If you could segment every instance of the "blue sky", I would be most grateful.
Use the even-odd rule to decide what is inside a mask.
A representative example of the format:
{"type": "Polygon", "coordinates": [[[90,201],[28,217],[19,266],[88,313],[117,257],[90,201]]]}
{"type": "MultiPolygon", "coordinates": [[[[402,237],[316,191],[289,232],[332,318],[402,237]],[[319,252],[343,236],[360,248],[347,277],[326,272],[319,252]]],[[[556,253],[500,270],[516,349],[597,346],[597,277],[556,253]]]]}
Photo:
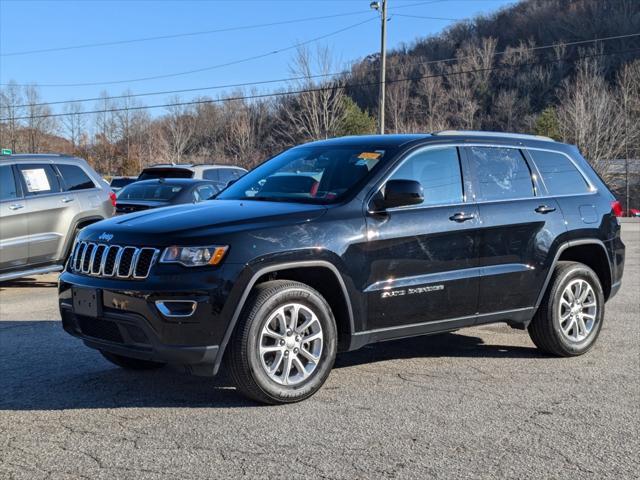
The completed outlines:
{"type": "MultiPolygon", "coordinates": [[[[0,82],[37,83],[45,101],[59,101],[98,96],[102,89],[115,96],[128,88],[135,93],[194,88],[284,78],[288,76],[293,49],[262,58],[192,74],[151,80],[106,84],[102,83],[164,75],[220,65],[279,50],[350,27],[318,42],[329,47],[342,66],[379,50],[379,22],[376,15],[369,7],[369,0],[223,0],[179,1],[60,0],[56,1],[0,0],[0,82]],[[212,30],[308,18],[320,16],[333,16],[328,18],[289,24],[115,45],[16,55],[21,52],[212,30]],[[64,87],[46,84],[101,83],[96,85],[64,87]]],[[[392,48],[441,31],[453,22],[446,20],[409,17],[411,15],[462,19],[493,11],[514,2],[510,0],[389,0],[388,48],[392,48]]],[[[142,98],[147,105],[166,102],[167,94],[142,98]]],[[[279,85],[258,86],[260,92],[270,91],[279,85]]],[[[197,96],[196,92],[180,95],[185,100],[197,96]]],[[[222,93],[216,90],[201,93],[214,96],[222,93]]],[[[91,109],[93,102],[88,102],[84,108],[91,109]]]]}

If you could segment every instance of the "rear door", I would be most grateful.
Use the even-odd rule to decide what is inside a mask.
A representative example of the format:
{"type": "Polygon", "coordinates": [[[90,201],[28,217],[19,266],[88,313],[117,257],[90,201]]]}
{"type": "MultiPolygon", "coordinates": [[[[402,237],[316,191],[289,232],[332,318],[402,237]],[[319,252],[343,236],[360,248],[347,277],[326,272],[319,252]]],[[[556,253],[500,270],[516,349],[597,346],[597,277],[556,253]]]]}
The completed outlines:
{"type": "Polygon", "coordinates": [[[479,264],[481,268],[481,279],[478,311],[480,315],[494,313],[510,310],[529,309],[534,305],[548,270],[549,253],[552,249],[552,244],[566,229],[562,215],[555,199],[546,196],[534,167],[526,160],[522,151],[518,147],[470,146],[465,148],[472,174],[474,195],[478,205],[481,224],[479,239],[479,264]]]}
{"type": "Polygon", "coordinates": [[[60,259],[66,236],[74,217],[75,201],[74,196],[62,191],[60,180],[51,163],[18,164],[17,168],[22,186],[29,214],[28,222],[29,238],[29,264],[33,265],[52,262],[60,259]]]}
{"type": "Polygon", "coordinates": [[[55,166],[62,181],[62,190],[66,193],[65,197],[68,203],[73,201],[77,212],[88,211],[99,207],[101,200],[99,195],[101,191],[94,182],[82,168],[77,165],[60,163],[55,166]]]}
{"type": "Polygon", "coordinates": [[[0,272],[20,267],[26,264],[28,259],[28,208],[21,191],[20,183],[16,181],[14,166],[10,165],[1,165],[0,170],[0,272]]]}
{"type": "Polygon", "coordinates": [[[405,179],[419,181],[424,189],[424,202],[416,206],[393,208],[379,214],[369,214],[367,218],[367,241],[364,253],[368,276],[365,292],[368,308],[368,329],[400,329],[408,325],[433,323],[434,328],[446,329],[449,324],[440,321],[467,316],[466,322],[472,322],[477,307],[478,285],[477,233],[479,225],[477,207],[466,198],[458,147],[446,147],[427,147],[411,154],[388,179],[405,179]]]}

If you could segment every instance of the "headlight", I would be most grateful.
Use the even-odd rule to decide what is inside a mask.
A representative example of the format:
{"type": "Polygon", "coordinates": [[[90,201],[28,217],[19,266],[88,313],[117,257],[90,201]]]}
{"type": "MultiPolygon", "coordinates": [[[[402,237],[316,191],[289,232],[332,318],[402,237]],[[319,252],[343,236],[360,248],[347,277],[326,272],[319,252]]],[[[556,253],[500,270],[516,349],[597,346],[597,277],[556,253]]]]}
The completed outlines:
{"type": "Polygon", "coordinates": [[[160,260],[161,263],[178,263],[184,266],[191,267],[197,266],[216,265],[221,262],[229,246],[217,246],[193,247],[188,247],[172,246],[165,249],[160,260]]]}

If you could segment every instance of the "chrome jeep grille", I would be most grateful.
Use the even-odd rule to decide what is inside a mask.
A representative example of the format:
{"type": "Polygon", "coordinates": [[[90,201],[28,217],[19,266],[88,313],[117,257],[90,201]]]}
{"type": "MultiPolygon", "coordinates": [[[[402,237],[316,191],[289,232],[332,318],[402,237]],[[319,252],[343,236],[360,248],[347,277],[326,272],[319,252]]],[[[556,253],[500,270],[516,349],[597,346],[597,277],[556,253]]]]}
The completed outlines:
{"type": "Polygon", "coordinates": [[[110,245],[87,242],[77,242],[74,248],[73,253],[69,261],[69,268],[72,272],[82,274],[99,277],[109,277],[123,279],[144,279],[148,277],[151,268],[157,259],[160,250],[149,247],[141,247],[110,245]]]}

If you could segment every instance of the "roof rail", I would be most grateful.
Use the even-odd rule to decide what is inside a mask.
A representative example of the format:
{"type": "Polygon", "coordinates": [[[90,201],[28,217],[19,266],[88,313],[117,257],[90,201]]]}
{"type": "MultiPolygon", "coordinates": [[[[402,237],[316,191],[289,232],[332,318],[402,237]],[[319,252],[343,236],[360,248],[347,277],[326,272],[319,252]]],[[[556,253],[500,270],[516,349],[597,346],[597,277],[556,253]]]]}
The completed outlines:
{"type": "Polygon", "coordinates": [[[458,130],[445,130],[443,131],[437,131],[432,133],[432,135],[439,136],[453,136],[457,135],[464,136],[500,137],[507,138],[520,139],[539,140],[556,142],[551,138],[546,136],[514,133],[508,133],[489,131],[458,130]]]}

